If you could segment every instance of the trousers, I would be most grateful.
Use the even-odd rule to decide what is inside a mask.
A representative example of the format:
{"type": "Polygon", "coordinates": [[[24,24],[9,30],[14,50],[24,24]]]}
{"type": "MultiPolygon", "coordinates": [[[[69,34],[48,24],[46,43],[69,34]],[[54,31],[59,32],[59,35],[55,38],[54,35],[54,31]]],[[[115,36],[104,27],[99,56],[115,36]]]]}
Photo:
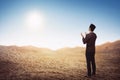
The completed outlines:
{"type": "Polygon", "coordinates": [[[86,57],[87,69],[87,75],[89,76],[97,74],[96,73],[96,68],[95,57],[95,53],[93,52],[86,52],[86,57]]]}

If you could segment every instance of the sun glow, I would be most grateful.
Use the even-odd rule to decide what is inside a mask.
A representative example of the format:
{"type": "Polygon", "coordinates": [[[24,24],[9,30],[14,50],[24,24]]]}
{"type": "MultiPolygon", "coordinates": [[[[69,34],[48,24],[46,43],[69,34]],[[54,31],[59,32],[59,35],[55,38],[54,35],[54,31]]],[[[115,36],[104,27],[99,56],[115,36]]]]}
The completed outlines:
{"type": "Polygon", "coordinates": [[[28,12],[25,16],[25,25],[26,25],[28,29],[33,30],[31,31],[37,30],[42,28],[44,24],[44,20],[43,15],[41,12],[33,10],[33,11],[28,12]]]}

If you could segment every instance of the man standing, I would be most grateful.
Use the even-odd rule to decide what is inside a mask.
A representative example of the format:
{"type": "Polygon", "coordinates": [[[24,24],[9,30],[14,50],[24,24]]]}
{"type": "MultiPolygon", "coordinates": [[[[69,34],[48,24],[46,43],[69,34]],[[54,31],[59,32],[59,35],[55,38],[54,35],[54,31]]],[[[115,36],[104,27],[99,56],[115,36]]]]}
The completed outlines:
{"type": "Polygon", "coordinates": [[[95,42],[97,37],[95,33],[93,31],[95,30],[96,26],[94,24],[90,24],[89,28],[89,32],[90,33],[86,34],[85,38],[81,32],[81,34],[83,43],[86,44],[86,55],[87,69],[87,76],[84,77],[91,77],[93,74],[93,77],[96,73],[96,69],[95,58],[95,42]],[[92,66],[92,70],[91,68],[92,66]]]}

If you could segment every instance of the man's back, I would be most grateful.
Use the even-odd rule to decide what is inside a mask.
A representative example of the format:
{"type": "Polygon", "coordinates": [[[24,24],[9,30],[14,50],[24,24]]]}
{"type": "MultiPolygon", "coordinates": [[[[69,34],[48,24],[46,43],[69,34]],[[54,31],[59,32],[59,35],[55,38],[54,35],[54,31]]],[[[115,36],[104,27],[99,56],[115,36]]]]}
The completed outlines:
{"type": "Polygon", "coordinates": [[[88,36],[89,40],[88,38],[86,50],[88,52],[95,52],[95,42],[97,37],[95,33],[90,33],[87,35],[85,36],[88,36]]]}
{"type": "Polygon", "coordinates": [[[97,37],[95,33],[91,32],[92,33],[87,34],[85,38],[83,39],[84,45],[86,43],[87,44],[86,47],[86,52],[91,52],[95,53],[95,42],[97,37]]]}

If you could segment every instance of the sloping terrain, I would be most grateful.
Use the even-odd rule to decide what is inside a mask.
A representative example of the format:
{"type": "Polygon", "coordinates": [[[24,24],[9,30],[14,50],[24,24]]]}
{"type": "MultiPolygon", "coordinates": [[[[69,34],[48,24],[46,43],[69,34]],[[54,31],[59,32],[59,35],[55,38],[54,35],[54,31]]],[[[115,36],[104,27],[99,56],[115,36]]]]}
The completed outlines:
{"type": "Polygon", "coordinates": [[[95,47],[97,48],[97,52],[108,53],[120,53],[120,40],[118,40],[114,42],[108,42],[99,46],[95,47]]]}
{"type": "Polygon", "coordinates": [[[86,68],[85,53],[85,49],[81,47],[69,48],[63,48],[55,51],[49,50],[51,49],[32,47],[34,46],[25,46],[21,47],[13,46],[0,46],[0,80],[119,80],[120,78],[120,51],[119,53],[120,48],[119,41],[116,42],[110,43],[109,44],[105,44],[97,47],[96,59],[97,69],[97,74],[96,76],[89,79],[84,77],[86,74],[86,68]],[[108,47],[107,49],[105,48],[108,47]]]}

